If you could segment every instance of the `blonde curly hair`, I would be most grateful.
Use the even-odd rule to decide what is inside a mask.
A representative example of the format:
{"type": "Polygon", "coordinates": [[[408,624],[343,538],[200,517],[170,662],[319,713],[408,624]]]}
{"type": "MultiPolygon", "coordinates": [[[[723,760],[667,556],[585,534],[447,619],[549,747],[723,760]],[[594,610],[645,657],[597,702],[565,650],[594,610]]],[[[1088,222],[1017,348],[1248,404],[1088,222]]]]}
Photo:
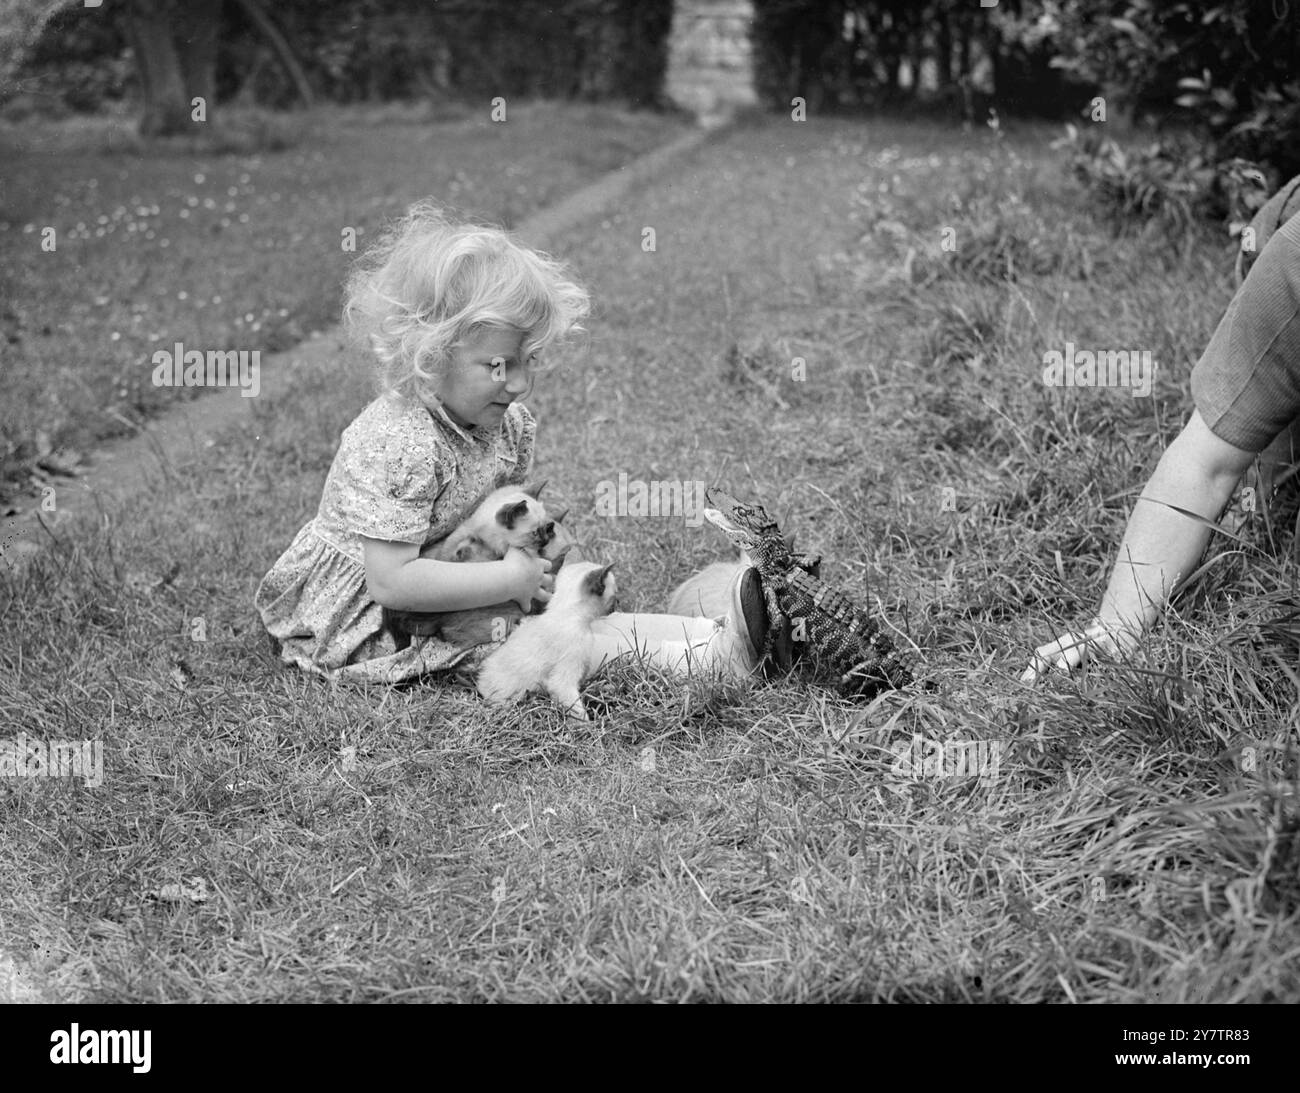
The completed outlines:
{"type": "Polygon", "coordinates": [[[525,334],[524,355],[530,360],[581,326],[591,307],[587,291],[570,279],[565,265],[517,243],[500,229],[451,221],[437,205],[426,201],[416,204],[371,247],[352,270],[345,285],[344,323],[355,336],[368,340],[375,356],[378,382],[383,389],[412,393],[428,405],[438,403],[438,381],[454,349],[483,329],[509,329],[525,334]]]}

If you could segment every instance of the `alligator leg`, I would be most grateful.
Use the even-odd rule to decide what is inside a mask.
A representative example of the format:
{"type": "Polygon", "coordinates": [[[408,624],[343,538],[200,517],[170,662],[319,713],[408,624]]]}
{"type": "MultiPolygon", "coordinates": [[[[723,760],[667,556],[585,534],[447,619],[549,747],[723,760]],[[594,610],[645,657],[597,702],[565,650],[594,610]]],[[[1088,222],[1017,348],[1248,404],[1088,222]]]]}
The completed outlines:
{"type": "Polygon", "coordinates": [[[776,590],[768,584],[764,582],[763,590],[768,619],[768,625],[761,658],[762,662],[767,662],[773,655],[778,636],[788,630],[789,620],[781,610],[776,590]]]}
{"type": "MultiPolygon", "coordinates": [[[[809,647],[806,637],[796,639],[788,623],[778,634],[774,656],[775,662],[782,671],[789,672],[797,661],[802,659],[809,647]]],[[[802,570],[815,580],[820,580],[821,555],[814,553],[792,553],[790,561],[791,566],[802,570]]]]}
{"type": "Polygon", "coordinates": [[[866,659],[857,663],[841,676],[840,683],[841,688],[849,693],[873,693],[883,686],[896,686],[887,673],[883,671],[880,663],[873,659],[866,659]]]}
{"type": "Polygon", "coordinates": [[[796,553],[791,556],[792,564],[803,570],[814,578],[820,579],[820,573],[821,555],[817,553],[806,554],[796,553]]]}

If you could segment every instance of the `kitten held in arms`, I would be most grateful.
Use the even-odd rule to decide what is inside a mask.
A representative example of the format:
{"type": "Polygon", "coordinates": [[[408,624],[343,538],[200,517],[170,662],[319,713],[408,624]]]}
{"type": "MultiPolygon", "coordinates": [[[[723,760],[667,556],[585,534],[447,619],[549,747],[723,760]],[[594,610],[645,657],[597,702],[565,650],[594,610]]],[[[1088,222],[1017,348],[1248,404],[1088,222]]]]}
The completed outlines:
{"type": "MultiPolygon", "coordinates": [[[[542,484],[502,487],[489,493],[475,508],[468,518],[442,540],[421,550],[421,557],[458,562],[480,562],[500,560],[512,546],[552,562],[553,573],[575,543],[560,523],[567,510],[551,518],[538,497],[546,482],[542,484]]],[[[466,646],[502,641],[524,612],[516,603],[505,603],[445,613],[389,612],[389,616],[407,635],[437,635],[450,642],[466,646]]],[[[535,601],[531,610],[540,611],[543,606],[535,601]]]]}
{"type": "Polygon", "coordinates": [[[589,720],[578,690],[597,667],[591,623],[615,609],[616,582],[609,566],[576,562],[565,566],[556,577],[554,593],[543,614],[524,618],[502,646],[485,659],[477,679],[478,692],[491,703],[513,702],[532,690],[545,689],[574,719],[589,720]]]}
{"type": "MultiPolygon", "coordinates": [[[[503,487],[489,494],[468,519],[439,544],[422,552],[424,556],[459,562],[499,561],[511,546],[552,562],[551,572],[556,575],[574,541],[560,522],[568,509],[551,519],[538,497],[546,483],[535,485],[503,487]]],[[[510,602],[442,614],[432,630],[446,640],[459,645],[476,645],[503,640],[524,614],[519,604],[510,602]]],[[[543,605],[534,600],[531,613],[541,613],[543,605]]]]}
{"type": "Polygon", "coordinates": [[[444,561],[476,561],[503,558],[511,546],[542,556],[555,534],[555,521],[548,519],[545,507],[538,499],[545,482],[534,486],[506,486],[493,491],[479,504],[471,515],[441,542],[421,552],[422,556],[444,561]]]}

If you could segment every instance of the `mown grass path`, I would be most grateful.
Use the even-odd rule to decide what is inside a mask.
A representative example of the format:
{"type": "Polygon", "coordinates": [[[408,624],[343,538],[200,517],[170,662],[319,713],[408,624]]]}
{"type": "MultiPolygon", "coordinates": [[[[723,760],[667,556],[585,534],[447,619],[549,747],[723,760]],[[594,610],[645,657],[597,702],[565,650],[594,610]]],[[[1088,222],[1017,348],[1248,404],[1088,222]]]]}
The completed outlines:
{"type": "Polygon", "coordinates": [[[142,154],[119,148],[120,130],[106,121],[95,128],[69,124],[0,132],[5,204],[0,219],[0,298],[0,385],[0,504],[28,489],[33,471],[41,483],[50,480],[35,463],[52,450],[79,455],[202,392],[152,385],[152,353],[180,344],[201,350],[256,349],[267,357],[335,324],[345,270],[385,219],[432,192],[467,216],[485,216],[510,227],[682,132],[681,120],[605,108],[522,102],[494,122],[487,107],[468,117],[439,121],[397,109],[330,108],[278,120],[287,145],[245,154],[217,154],[179,142],[142,154]]]}
{"type": "Polygon", "coordinates": [[[690,697],[629,665],[590,685],[591,725],[572,725],[541,701],[491,716],[470,693],[432,684],[398,691],[342,691],[278,668],[249,605],[257,580],[313,509],[340,430],[368,398],[365,375],[348,354],[304,376],[299,397],[274,406],[101,530],[7,585],[0,686],[0,713],[16,733],[104,741],[105,785],[31,779],[0,783],[10,840],[0,849],[4,938],[59,996],[107,1000],[704,1000],[1265,1001],[1295,997],[1298,895],[1292,686],[1273,666],[1295,633],[1273,625],[1295,573],[1284,547],[1254,526],[1250,559],[1224,558],[1131,668],[1109,667],[1031,691],[1014,682],[1031,646],[1095,601],[1132,492],[1188,409],[1185,374],[1230,295],[1226,248],[1206,240],[1178,265],[1153,241],[1110,237],[1093,226],[1035,129],[998,140],[921,125],[774,121],[740,128],[555,246],[597,293],[590,335],[536,390],[540,466],[591,554],[615,563],[627,605],[653,610],[682,575],[725,552],[719,535],[685,515],[597,518],[592,506],[601,481],[721,482],[780,511],[803,545],[827,554],[825,575],[907,621],[937,689],[889,694],[864,710],[797,683],[713,689],[690,697]],[[1115,390],[1043,390],[1042,354],[1069,339],[1081,345],[1149,346],[1164,365],[1150,399],[1115,390]],[[981,780],[950,761],[969,742],[1000,758],[981,780]],[[937,249],[943,227],[956,228],[956,253],[937,249]]]}

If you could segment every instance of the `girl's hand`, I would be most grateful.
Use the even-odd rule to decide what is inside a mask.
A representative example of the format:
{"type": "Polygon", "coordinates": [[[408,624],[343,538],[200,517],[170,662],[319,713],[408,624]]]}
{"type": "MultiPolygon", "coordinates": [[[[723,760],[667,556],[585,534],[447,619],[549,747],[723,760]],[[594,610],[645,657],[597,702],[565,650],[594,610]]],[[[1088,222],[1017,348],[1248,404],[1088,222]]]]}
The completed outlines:
{"type": "Polygon", "coordinates": [[[519,605],[524,612],[528,612],[534,599],[544,603],[550,600],[554,585],[554,577],[548,573],[552,562],[536,557],[512,546],[501,561],[507,568],[509,582],[510,598],[519,605]]]}
{"type": "Polygon", "coordinates": [[[1095,619],[1084,631],[1067,633],[1039,647],[1035,652],[1021,677],[1021,682],[1033,683],[1052,670],[1071,672],[1085,662],[1093,650],[1099,650],[1116,660],[1125,659],[1139,645],[1140,637],[1124,627],[1111,628],[1095,619]]]}

